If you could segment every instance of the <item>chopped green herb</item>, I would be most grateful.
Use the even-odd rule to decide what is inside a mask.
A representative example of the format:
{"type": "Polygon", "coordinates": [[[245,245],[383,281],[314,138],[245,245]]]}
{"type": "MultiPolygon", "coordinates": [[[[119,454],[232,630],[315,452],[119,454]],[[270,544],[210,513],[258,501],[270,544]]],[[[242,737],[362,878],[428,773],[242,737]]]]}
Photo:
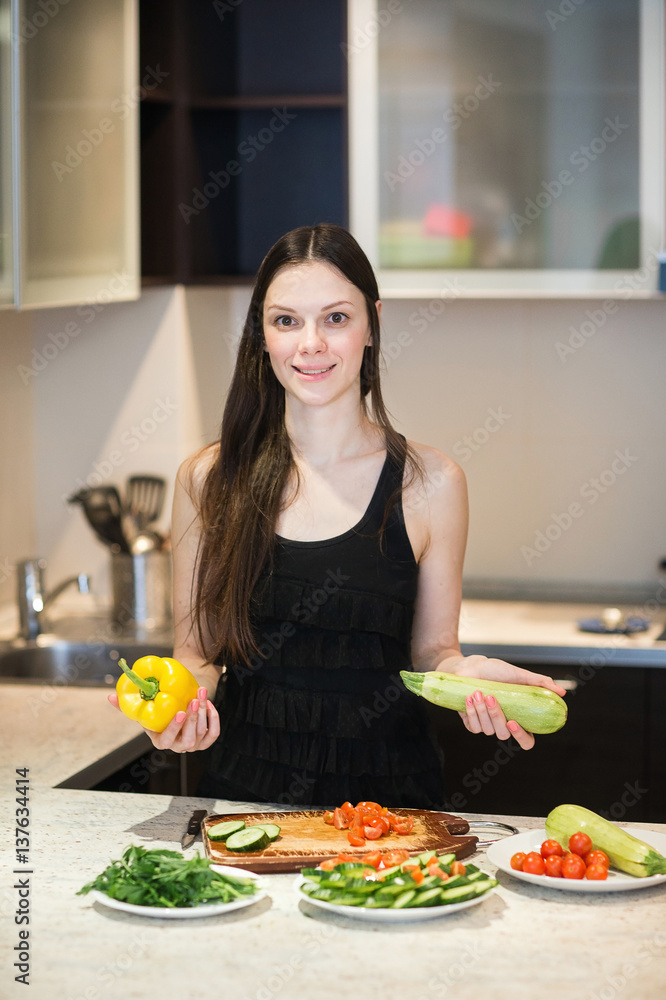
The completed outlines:
{"type": "Polygon", "coordinates": [[[163,849],[149,849],[132,845],[125,850],[122,859],[113,861],[101,874],[78,891],[77,895],[97,890],[112,898],[136,905],[164,907],[192,907],[207,903],[227,903],[244,896],[254,895],[258,889],[253,878],[241,878],[224,874],[211,869],[209,861],[199,855],[186,860],[179,852],[163,849]]]}

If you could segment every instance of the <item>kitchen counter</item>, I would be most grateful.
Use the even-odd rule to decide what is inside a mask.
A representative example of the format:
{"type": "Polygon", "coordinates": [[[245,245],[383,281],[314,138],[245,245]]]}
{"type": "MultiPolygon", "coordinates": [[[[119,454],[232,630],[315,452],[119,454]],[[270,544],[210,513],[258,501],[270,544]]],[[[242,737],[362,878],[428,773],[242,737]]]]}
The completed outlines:
{"type": "MultiPolygon", "coordinates": [[[[112,910],[75,893],[131,844],[177,848],[191,810],[242,811],[252,805],[190,798],[52,788],[73,768],[80,771],[131,738],[137,727],[107,706],[104,690],[62,689],[50,704],[31,717],[30,695],[47,688],[3,685],[2,786],[3,815],[13,815],[15,767],[29,767],[31,864],[15,876],[6,875],[0,896],[3,927],[2,998],[25,996],[12,971],[19,927],[13,923],[19,895],[13,879],[30,879],[30,996],[39,1000],[110,1000],[172,997],[187,1000],[220,993],[231,1000],[326,1000],[344,993],[373,1000],[430,1000],[453,995],[459,1000],[531,1000],[535,998],[661,1000],[666,979],[666,886],[585,898],[540,886],[525,885],[500,872],[498,892],[477,907],[417,925],[367,923],[318,911],[294,895],[292,874],[267,876],[268,899],[230,915],[187,921],[140,918],[112,910]]],[[[521,830],[543,826],[542,819],[498,816],[521,830]]],[[[15,834],[8,824],[7,839],[13,860],[15,834]]],[[[198,842],[186,852],[188,857],[202,848],[198,842]]],[[[493,870],[480,854],[481,866],[493,870]]]]}
{"type": "Polygon", "coordinates": [[[560,665],[588,663],[619,666],[666,667],[666,642],[657,639],[664,629],[666,610],[661,604],[655,611],[649,603],[644,607],[617,605],[625,614],[649,619],[651,623],[647,630],[630,635],[583,632],[576,626],[579,619],[598,617],[604,606],[599,604],[553,602],[465,599],[462,604],[460,623],[460,639],[463,652],[467,655],[475,653],[498,657],[522,665],[560,665]]]}

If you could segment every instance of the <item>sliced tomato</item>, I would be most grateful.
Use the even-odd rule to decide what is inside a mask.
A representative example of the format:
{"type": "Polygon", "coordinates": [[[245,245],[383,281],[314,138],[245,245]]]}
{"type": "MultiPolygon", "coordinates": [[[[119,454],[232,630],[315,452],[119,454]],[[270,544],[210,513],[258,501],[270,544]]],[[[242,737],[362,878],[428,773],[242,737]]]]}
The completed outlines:
{"type": "Polygon", "coordinates": [[[443,881],[447,880],[449,877],[438,864],[429,864],[428,867],[428,874],[431,876],[435,876],[439,878],[443,881]]]}
{"type": "Polygon", "coordinates": [[[364,810],[373,812],[377,814],[381,813],[382,808],[380,804],[372,801],[362,801],[356,804],[356,810],[364,810]]]}
{"type": "Polygon", "coordinates": [[[354,807],[350,801],[346,801],[339,807],[343,813],[343,814],[347,815],[351,815],[354,811],[354,807]]]}
{"type": "Polygon", "coordinates": [[[347,838],[349,842],[352,846],[361,847],[365,846],[365,838],[363,835],[356,832],[357,828],[356,827],[347,831],[347,838]]]}
{"type": "Polygon", "coordinates": [[[415,866],[414,870],[410,870],[409,874],[416,883],[419,884],[424,880],[425,876],[422,870],[419,866],[415,866]]]}
{"type": "Polygon", "coordinates": [[[413,831],[414,821],[413,817],[396,817],[395,821],[391,824],[393,829],[398,835],[406,835],[413,831]]]}
{"type": "Polygon", "coordinates": [[[462,862],[458,861],[452,861],[450,868],[450,872],[451,876],[462,875],[466,875],[466,867],[462,862]]]}
{"type": "Polygon", "coordinates": [[[389,834],[391,829],[390,822],[386,815],[381,815],[373,821],[373,825],[379,825],[382,830],[382,834],[385,835],[389,834]]]}
{"type": "Polygon", "coordinates": [[[369,840],[375,840],[379,839],[382,835],[382,830],[380,827],[369,825],[365,825],[363,828],[365,838],[369,840]]]}
{"type": "Polygon", "coordinates": [[[362,858],[363,863],[371,866],[375,869],[378,869],[381,863],[382,859],[382,853],[378,850],[365,854],[362,858]]]}
{"type": "Polygon", "coordinates": [[[318,868],[325,871],[329,871],[333,870],[335,866],[338,862],[336,859],[331,859],[320,862],[318,868]]]}
{"type": "Polygon", "coordinates": [[[324,822],[328,825],[333,825],[334,817],[334,811],[325,811],[323,817],[324,822]]]}
{"type": "Polygon", "coordinates": [[[333,826],[338,830],[348,829],[349,824],[349,820],[338,806],[335,808],[333,816],[333,826]]]}
{"type": "Polygon", "coordinates": [[[397,849],[395,850],[386,852],[383,857],[383,860],[386,867],[390,867],[401,864],[407,861],[410,856],[409,851],[402,849],[397,849]]]}
{"type": "Polygon", "coordinates": [[[336,859],[336,863],[340,864],[343,863],[355,863],[363,859],[357,854],[351,854],[339,853],[336,859]]]}

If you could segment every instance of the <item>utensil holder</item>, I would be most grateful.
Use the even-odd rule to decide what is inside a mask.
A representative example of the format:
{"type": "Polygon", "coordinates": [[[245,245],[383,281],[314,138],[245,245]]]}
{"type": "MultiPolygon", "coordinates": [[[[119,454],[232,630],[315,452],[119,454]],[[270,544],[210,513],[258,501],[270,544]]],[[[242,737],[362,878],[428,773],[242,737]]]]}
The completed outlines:
{"type": "Polygon", "coordinates": [[[163,627],[172,621],[171,557],[170,551],[150,551],[135,555],[116,553],[111,554],[112,584],[112,619],[114,623],[124,626],[137,624],[149,629],[163,627]]]}

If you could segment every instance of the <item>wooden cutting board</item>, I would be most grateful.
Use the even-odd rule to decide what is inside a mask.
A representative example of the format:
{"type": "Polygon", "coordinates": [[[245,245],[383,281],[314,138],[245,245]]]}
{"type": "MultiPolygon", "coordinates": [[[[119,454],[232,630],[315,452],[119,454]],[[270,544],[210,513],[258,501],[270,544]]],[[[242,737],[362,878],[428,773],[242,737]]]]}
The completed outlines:
{"type": "Polygon", "coordinates": [[[324,810],[219,814],[207,817],[202,824],[202,834],[206,854],[212,863],[245,867],[259,873],[299,872],[302,867],[313,866],[340,853],[362,855],[376,849],[386,851],[403,848],[413,855],[429,850],[446,851],[455,854],[457,858],[463,858],[475,853],[478,837],[466,836],[469,826],[467,820],[445,813],[414,809],[399,809],[397,814],[414,817],[414,827],[410,834],[400,836],[393,832],[375,841],[367,841],[364,848],[354,848],[348,842],[346,833],[324,823],[323,816],[324,810]],[[214,824],[229,820],[243,820],[247,826],[258,823],[274,823],[281,827],[280,836],[260,852],[233,852],[226,849],[224,842],[209,840],[208,831],[214,824]]]}

